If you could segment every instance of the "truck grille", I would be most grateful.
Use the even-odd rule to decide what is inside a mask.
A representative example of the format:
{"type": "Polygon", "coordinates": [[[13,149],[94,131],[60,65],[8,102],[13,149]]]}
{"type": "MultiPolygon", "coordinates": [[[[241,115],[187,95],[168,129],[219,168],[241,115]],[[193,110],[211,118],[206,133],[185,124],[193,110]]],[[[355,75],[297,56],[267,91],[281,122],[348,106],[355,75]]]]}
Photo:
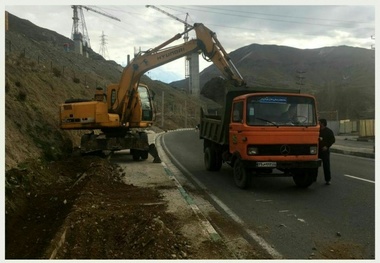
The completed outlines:
{"type": "Polygon", "coordinates": [[[277,156],[286,155],[290,156],[299,155],[311,155],[310,152],[310,147],[314,146],[316,147],[317,145],[306,144],[302,145],[296,144],[278,144],[274,145],[256,145],[257,148],[258,146],[258,156],[277,156]]]}

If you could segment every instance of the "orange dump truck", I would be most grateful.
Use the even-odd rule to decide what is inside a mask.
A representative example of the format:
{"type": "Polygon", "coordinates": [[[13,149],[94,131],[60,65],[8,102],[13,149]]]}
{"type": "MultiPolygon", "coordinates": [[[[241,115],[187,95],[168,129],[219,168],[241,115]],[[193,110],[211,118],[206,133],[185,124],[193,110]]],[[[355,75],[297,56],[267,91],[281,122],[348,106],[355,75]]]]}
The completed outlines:
{"type": "Polygon", "coordinates": [[[321,161],[318,157],[319,126],[317,118],[316,102],[313,96],[305,94],[300,94],[299,90],[291,90],[287,89],[277,90],[265,88],[227,87],[221,111],[211,113],[201,110],[200,138],[204,140],[204,161],[206,169],[210,171],[219,171],[224,162],[233,167],[234,181],[239,188],[247,188],[250,184],[252,176],[291,176],[298,187],[307,188],[316,180],[321,161]]]}

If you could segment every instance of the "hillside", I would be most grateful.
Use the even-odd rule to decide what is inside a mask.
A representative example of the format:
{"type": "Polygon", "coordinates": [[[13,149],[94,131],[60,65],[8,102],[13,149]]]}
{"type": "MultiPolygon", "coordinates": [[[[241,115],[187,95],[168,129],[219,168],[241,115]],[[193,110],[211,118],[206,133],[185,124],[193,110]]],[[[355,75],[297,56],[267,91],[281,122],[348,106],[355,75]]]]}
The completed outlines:
{"type": "MultiPolygon", "coordinates": [[[[288,88],[300,88],[302,92],[309,93],[316,95],[320,112],[333,111],[338,111],[340,119],[374,118],[375,70],[374,50],[344,46],[313,49],[298,49],[284,46],[251,44],[251,45],[240,48],[230,53],[231,59],[249,86],[262,86],[288,88]]],[[[215,66],[211,65],[200,73],[200,86],[203,87],[208,80],[221,74],[215,66]]],[[[181,88],[186,87],[187,82],[183,80],[171,83],[171,85],[181,88]]],[[[211,91],[203,91],[202,94],[213,93],[219,93],[215,88],[211,91]]]]}

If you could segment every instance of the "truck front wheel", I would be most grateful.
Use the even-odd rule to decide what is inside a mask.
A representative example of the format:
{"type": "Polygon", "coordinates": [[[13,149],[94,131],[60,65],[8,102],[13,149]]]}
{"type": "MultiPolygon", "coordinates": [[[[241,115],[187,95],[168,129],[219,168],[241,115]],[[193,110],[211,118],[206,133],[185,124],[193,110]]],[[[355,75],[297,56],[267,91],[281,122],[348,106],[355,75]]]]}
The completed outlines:
{"type": "Polygon", "coordinates": [[[316,179],[318,172],[318,168],[314,169],[301,169],[294,171],[293,172],[293,181],[295,182],[296,186],[302,188],[306,188],[310,186],[316,179]]]}
{"type": "Polygon", "coordinates": [[[244,166],[243,162],[239,159],[238,159],[234,162],[233,171],[234,179],[235,183],[238,187],[242,189],[246,189],[249,185],[249,181],[250,177],[249,172],[244,166]]]}

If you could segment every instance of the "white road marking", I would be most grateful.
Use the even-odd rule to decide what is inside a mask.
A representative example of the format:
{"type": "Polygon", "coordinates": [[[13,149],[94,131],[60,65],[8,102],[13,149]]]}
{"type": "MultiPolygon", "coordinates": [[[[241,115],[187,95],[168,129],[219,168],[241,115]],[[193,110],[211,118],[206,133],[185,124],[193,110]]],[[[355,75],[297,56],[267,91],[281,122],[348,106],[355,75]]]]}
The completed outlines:
{"type": "Polygon", "coordinates": [[[344,176],[359,180],[360,180],[371,183],[375,184],[375,181],[373,181],[365,179],[359,177],[351,176],[353,175],[344,174],[344,176]]]}

